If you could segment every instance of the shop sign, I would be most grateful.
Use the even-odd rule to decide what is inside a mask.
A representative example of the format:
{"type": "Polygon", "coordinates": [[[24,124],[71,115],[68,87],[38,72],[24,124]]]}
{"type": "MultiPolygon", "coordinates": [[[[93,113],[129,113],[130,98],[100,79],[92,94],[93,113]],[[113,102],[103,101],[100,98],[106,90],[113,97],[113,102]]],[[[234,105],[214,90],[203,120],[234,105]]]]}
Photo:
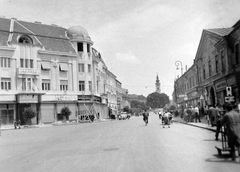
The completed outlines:
{"type": "Polygon", "coordinates": [[[18,103],[38,103],[38,95],[34,95],[30,94],[28,95],[19,95],[18,98],[18,103]]]}
{"type": "Polygon", "coordinates": [[[237,82],[236,81],[235,77],[233,77],[227,80],[228,85],[233,85],[237,82]]]}
{"type": "Polygon", "coordinates": [[[235,101],[234,96],[228,96],[230,97],[225,97],[225,102],[234,102],[235,101]]]}
{"type": "Polygon", "coordinates": [[[12,101],[16,101],[15,96],[16,95],[1,95],[0,98],[0,102],[7,102],[12,101]]]}
{"type": "Polygon", "coordinates": [[[55,96],[55,101],[77,101],[78,99],[78,97],[76,96],[65,95],[61,95],[59,96],[55,96]]]}
{"type": "Polygon", "coordinates": [[[220,82],[215,85],[216,90],[218,90],[226,87],[227,85],[226,81],[225,80],[221,82],[220,82]]]}

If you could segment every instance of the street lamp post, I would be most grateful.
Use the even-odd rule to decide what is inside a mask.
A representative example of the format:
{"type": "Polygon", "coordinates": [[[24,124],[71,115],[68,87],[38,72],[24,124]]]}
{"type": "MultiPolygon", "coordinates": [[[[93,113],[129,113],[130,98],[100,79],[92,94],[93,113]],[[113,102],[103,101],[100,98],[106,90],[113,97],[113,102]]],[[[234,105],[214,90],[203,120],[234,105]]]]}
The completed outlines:
{"type": "Polygon", "coordinates": [[[179,69],[178,66],[180,65],[181,69],[181,74],[182,76],[183,72],[182,62],[178,60],[175,62],[175,64],[177,67],[176,69],[178,70],[179,69]]]}

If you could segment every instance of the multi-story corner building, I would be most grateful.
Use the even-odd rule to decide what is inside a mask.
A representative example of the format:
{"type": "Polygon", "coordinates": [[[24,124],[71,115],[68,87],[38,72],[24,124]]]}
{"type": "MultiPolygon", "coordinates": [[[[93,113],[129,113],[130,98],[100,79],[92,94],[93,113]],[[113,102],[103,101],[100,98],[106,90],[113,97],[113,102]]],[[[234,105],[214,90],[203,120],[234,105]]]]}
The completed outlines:
{"type": "Polygon", "coordinates": [[[175,93],[176,103],[184,105],[188,104],[195,105],[199,104],[206,105],[215,105],[218,103],[222,105],[229,101],[235,103],[239,103],[240,89],[240,59],[239,54],[240,26],[240,22],[237,22],[233,27],[227,28],[213,29],[209,29],[203,30],[202,36],[199,45],[195,59],[194,63],[190,69],[183,75],[175,81],[175,93]],[[193,98],[196,101],[192,101],[193,98]]]}
{"type": "Polygon", "coordinates": [[[22,113],[25,107],[31,107],[37,112],[37,116],[32,121],[33,124],[52,123],[62,119],[60,114],[62,107],[68,106],[72,113],[69,120],[77,120],[80,115],[90,114],[104,118],[108,116],[108,102],[116,109],[116,76],[106,69],[107,68],[99,53],[92,48],[93,42],[85,29],[79,26],[74,26],[67,29],[54,25],[46,25],[39,22],[32,23],[18,20],[13,18],[12,19],[0,18],[0,78],[1,82],[0,99],[0,117],[2,124],[13,124],[13,119],[20,119],[23,125],[26,123],[22,113]]]}

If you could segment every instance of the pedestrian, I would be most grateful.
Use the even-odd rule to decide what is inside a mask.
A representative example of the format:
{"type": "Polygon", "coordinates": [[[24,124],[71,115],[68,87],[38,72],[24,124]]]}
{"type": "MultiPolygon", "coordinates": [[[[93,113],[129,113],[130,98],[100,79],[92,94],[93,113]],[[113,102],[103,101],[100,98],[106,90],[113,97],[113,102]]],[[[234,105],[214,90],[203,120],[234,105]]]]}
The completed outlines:
{"type": "Polygon", "coordinates": [[[209,116],[210,122],[212,127],[216,126],[216,117],[218,112],[215,106],[216,105],[211,105],[209,109],[209,116]]]}
{"type": "Polygon", "coordinates": [[[233,110],[233,106],[230,103],[226,105],[226,113],[221,121],[222,125],[226,126],[226,132],[228,139],[228,146],[230,147],[231,151],[231,156],[233,161],[235,161],[236,157],[235,150],[235,145],[238,149],[238,153],[240,157],[240,114],[237,112],[233,110]]]}
{"type": "Polygon", "coordinates": [[[22,128],[20,127],[21,123],[21,120],[19,118],[17,121],[17,125],[18,129],[22,128]]]}
{"type": "Polygon", "coordinates": [[[187,122],[191,122],[192,118],[192,110],[191,106],[188,106],[187,111],[186,109],[187,117],[187,122]]]}
{"type": "Polygon", "coordinates": [[[143,120],[147,126],[148,123],[148,120],[149,114],[146,110],[143,112],[143,120]]]}
{"type": "Polygon", "coordinates": [[[183,114],[184,112],[183,118],[186,124],[187,122],[188,124],[188,116],[187,109],[184,109],[184,110],[183,114]]]}
{"type": "Polygon", "coordinates": [[[222,125],[221,124],[222,115],[223,111],[222,106],[221,108],[220,104],[217,104],[216,107],[217,112],[216,119],[216,129],[215,136],[215,140],[219,140],[219,134],[221,130],[222,125]]]}
{"type": "Polygon", "coordinates": [[[197,119],[199,123],[201,123],[199,111],[199,107],[197,105],[194,109],[195,115],[195,123],[197,123],[197,119]]]}
{"type": "Polygon", "coordinates": [[[15,118],[13,123],[14,125],[14,129],[17,129],[17,120],[15,118]]]}

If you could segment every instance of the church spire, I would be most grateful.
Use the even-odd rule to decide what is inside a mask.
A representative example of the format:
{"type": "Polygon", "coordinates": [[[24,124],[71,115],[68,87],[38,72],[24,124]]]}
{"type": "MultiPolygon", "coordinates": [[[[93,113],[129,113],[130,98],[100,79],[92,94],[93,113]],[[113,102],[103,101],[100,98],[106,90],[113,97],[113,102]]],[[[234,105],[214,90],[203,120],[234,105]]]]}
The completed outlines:
{"type": "Polygon", "coordinates": [[[161,93],[160,84],[161,86],[160,81],[157,73],[156,81],[155,86],[156,84],[156,92],[158,92],[160,94],[161,93]]]}

